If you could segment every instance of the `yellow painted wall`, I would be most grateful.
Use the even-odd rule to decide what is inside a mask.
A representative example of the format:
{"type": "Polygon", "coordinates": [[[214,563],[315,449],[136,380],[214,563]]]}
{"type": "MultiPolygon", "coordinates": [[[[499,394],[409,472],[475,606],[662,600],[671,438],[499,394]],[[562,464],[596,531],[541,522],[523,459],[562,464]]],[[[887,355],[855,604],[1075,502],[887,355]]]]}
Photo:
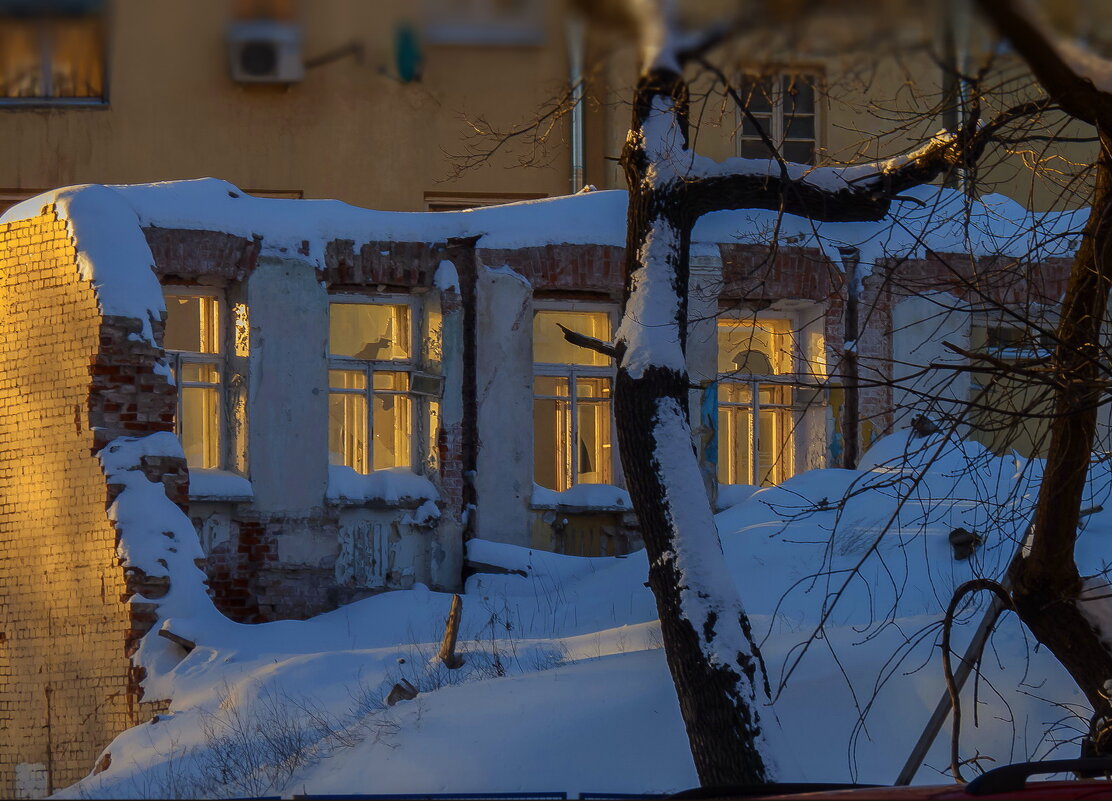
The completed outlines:
{"type": "Polygon", "coordinates": [[[314,0],[302,3],[304,54],[310,59],[356,41],[364,46],[362,64],[349,57],[309,70],[303,82],[286,87],[239,85],[229,77],[225,32],[234,10],[231,0],[192,0],[187,3],[144,0],[115,0],[109,28],[109,105],[91,109],[20,109],[0,106],[0,153],[19,153],[19,158],[0,159],[0,190],[41,189],[82,182],[125,183],[213,176],[227,179],[246,189],[303,191],[306,197],[329,197],[379,209],[422,210],[425,191],[567,194],[570,171],[564,124],[557,125],[552,137],[552,166],[527,170],[506,170],[514,158],[500,158],[454,182],[440,183],[451,171],[443,152],[462,152],[467,125],[460,115],[465,111],[501,127],[522,122],[559,89],[567,70],[563,26],[556,19],[548,26],[543,46],[425,45],[424,80],[405,85],[393,77],[395,27],[420,5],[403,0],[314,0]]]}
{"type": "MultiPolygon", "coordinates": [[[[568,66],[565,2],[547,0],[539,44],[517,45],[424,43],[424,80],[404,85],[394,77],[394,32],[402,21],[420,22],[422,3],[405,0],[303,0],[298,8],[305,36],[304,55],[308,60],[354,43],[364,48],[361,62],[350,56],[309,70],[304,81],[287,87],[238,85],[229,76],[225,34],[239,4],[226,0],[198,0],[188,3],[114,0],[109,22],[109,105],[93,109],[0,107],[0,152],[20,154],[18,159],[0,159],[0,203],[6,190],[39,190],[81,182],[124,183],[209,176],[223,177],[248,190],[290,190],[381,209],[422,210],[425,192],[560,195],[570,191],[568,119],[555,121],[538,169],[506,169],[534,155],[526,136],[491,161],[453,180],[449,153],[465,153],[471,129],[464,116],[504,130],[525,124],[566,85],[568,66]]],[[[822,111],[820,143],[828,163],[889,156],[907,150],[943,125],[937,116],[914,117],[939,98],[940,72],[929,51],[939,49],[942,13],[952,4],[916,5],[909,14],[905,0],[878,0],[868,3],[829,3],[798,17],[799,3],[770,3],[764,15],[753,14],[753,31],[715,59],[731,74],[747,65],[775,63],[814,66],[825,75],[828,92],[822,111]]],[[[631,50],[617,33],[591,30],[587,65],[599,65],[587,109],[587,181],[605,189],[625,186],[616,162],[629,122],[629,99],[636,72],[631,50]]],[[[988,184],[1037,209],[1056,203],[1054,178],[1034,180],[1024,164],[1042,158],[1037,143],[1024,155],[989,154],[988,184]]],[[[736,112],[719,97],[711,97],[705,106],[696,99],[700,151],[719,159],[735,154],[736,112]]],[[[1072,35],[1084,15],[1112,15],[1112,8],[1073,1],[1048,4],[1062,30],[1072,35]]],[[[1092,146],[1070,145],[1044,165],[1067,170],[1092,158],[1092,146]]],[[[974,21],[969,38],[973,52],[982,54],[992,47],[991,37],[974,21]]],[[[1005,55],[997,75],[1016,72],[1005,55]]],[[[1027,80],[1009,82],[1017,97],[1027,80]]]]}

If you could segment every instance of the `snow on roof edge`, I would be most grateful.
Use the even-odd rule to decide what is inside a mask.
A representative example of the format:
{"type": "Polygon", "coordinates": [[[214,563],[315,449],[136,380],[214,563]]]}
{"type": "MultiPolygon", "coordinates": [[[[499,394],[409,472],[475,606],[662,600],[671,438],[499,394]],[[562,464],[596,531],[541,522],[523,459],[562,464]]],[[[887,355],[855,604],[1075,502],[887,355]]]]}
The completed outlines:
{"type": "Polygon", "coordinates": [[[160,284],[153,271],[154,257],[142,232],[138,214],[125,195],[115,188],[101,185],[80,185],[51,191],[17,204],[0,217],[0,224],[38,216],[45,206],[53,205],[59,218],[66,221],[76,252],[79,274],[93,286],[101,312],[104,316],[122,316],[141,320],[143,339],[155,346],[152,320],[159,319],[165,308],[160,284]]]}
{"type": "MultiPolygon", "coordinates": [[[[141,229],[147,227],[219,231],[248,238],[261,236],[265,255],[296,253],[307,239],[310,262],[323,269],[325,244],[338,239],[357,243],[398,241],[435,243],[458,237],[480,236],[479,246],[486,249],[511,249],[559,244],[625,246],[625,190],[598,191],[453,212],[393,212],[364,209],[334,200],[256,198],[217,178],[131,185],[87,185],[54,190],[18,204],[0,217],[2,223],[37,215],[43,206],[53,202],[71,224],[84,274],[103,286],[105,313],[128,313],[145,321],[164,307],[154,279],[141,278],[141,298],[114,289],[129,269],[154,264],[141,229]]],[[[926,185],[906,192],[883,221],[868,223],[818,223],[785,214],[776,227],[776,213],[762,210],[722,211],[703,216],[695,227],[692,238],[694,246],[726,243],[765,245],[776,229],[783,245],[820,248],[837,265],[841,247],[858,248],[863,265],[894,257],[921,257],[929,251],[1041,259],[1072,254],[1088,209],[1037,213],[1002,195],[988,195],[971,202],[957,190],[926,185]]]]}

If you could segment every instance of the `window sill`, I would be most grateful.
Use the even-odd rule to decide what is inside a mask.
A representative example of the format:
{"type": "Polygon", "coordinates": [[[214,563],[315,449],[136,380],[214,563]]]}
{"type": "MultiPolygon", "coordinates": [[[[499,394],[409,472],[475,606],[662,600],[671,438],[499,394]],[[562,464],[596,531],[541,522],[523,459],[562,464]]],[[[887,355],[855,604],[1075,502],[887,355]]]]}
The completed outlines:
{"type": "Polygon", "coordinates": [[[338,506],[376,508],[397,508],[416,509],[426,502],[439,500],[439,493],[428,479],[405,468],[393,468],[374,471],[369,474],[361,474],[346,466],[330,465],[328,469],[328,485],[325,498],[329,505],[338,506]]]}
{"type": "Polygon", "coordinates": [[[190,500],[205,501],[241,502],[254,500],[252,483],[246,478],[230,471],[210,469],[190,469],[189,474],[190,479],[189,494],[190,500]]]}
{"type": "Polygon", "coordinates": [[[110,107],[108,101],[102,98],[2,98],[0,102],[0,109],[39,109],[62,108],[85,109],[106,109],[110,107]]]}
{"type": "Polygon", "coordinates": [[[578,484],[565,491],[559,492],[534,484],[530,508],[538,510],[553,510],[566,513],[632,512],[632,504],[627,491],[614,485],[604,484],[578,484]]]}

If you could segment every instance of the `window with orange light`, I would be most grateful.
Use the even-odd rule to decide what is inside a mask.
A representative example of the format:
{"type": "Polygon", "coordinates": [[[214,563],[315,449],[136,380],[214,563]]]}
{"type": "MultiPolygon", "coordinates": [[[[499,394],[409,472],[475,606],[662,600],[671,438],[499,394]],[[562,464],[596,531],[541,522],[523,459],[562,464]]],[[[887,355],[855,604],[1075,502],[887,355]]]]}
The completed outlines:
{"type": "Polygon", "coordinates": [[[222,467],[223,393],[223,348],[221,344],[221,303],[215,295],[183,290],[168,289],[165,293],[167,314],[164,338],[164,345],[178,388],[176,431],[185,452],[188,466],[195,469],[218,469],[222,467]]]}
{"type": "Polygon", "coordinates": [[[609,358],[600,353],[567,343],[560,326],[607,342],[611,335],[610,310],[562,306],[536,310],[533,323],[534,376],[534,481],[537,485],[562,492],[577,484],[613,484],[615,473],[613,439],[612,389],[613,369],[609,358]]]}
{"type": "Polygon", "coordinates": [[[405,297],[392,298],[393,302],[370,301],[361,297],[337,297],[330,302],[329,369],[329,458],[331,464],[346,466],[362,474],[382,469],[412,466],[414,461],[414,398],[411,392],[411,380],[414,364],[413,310],[405,297]]]}
{"type": "Polygon", "coordinates": [[[718,481],[723,484],[749,484],[766,486],[779,483],[794,474],[793,414],[795,333],[787,318],[723,318],[717,322],[718,368],[718,481]]]}

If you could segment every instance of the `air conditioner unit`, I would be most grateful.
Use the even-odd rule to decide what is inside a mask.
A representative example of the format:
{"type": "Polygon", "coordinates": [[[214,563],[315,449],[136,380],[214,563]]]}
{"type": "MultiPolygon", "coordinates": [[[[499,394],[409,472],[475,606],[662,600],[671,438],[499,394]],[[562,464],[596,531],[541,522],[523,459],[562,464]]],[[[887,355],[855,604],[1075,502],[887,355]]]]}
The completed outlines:
{"type": "Polygon", "coordinates": [[[301,49],[301,30],[297,24],[266,20],[256,20],[232,24],[228,31],[228,43],[231,75],[234,81],[245,83],[294,83],[304,79],[304,68],[301,49]]]}

